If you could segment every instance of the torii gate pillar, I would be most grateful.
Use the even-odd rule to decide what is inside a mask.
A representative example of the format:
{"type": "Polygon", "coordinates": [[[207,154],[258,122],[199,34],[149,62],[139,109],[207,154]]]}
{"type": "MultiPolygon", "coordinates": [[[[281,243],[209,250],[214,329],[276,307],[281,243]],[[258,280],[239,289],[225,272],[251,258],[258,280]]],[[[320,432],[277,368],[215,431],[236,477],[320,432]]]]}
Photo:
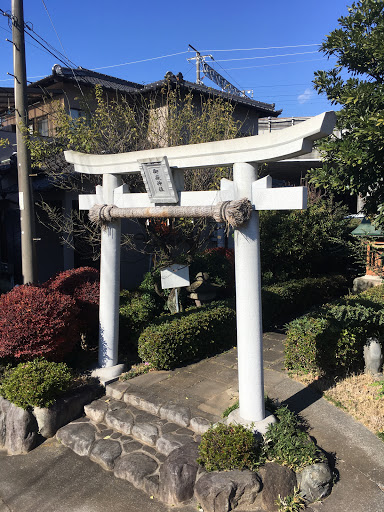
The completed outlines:
{"type": "MultiPolygon", "coordinates": [[[[119,307],[120,279],[120,269],[121,219],[116,219],[101,230],[100,278],[100,303],[99,308],[102,313],[99,320],[99,353],[98,357],[100,367],[111,367],[117,365],[118,349],[119,307]],[[107,342],[113,339],[113,344],[107,342]]],[[[103,199],[108,205],[114,202],[114,191],[122,182],[121,177],[111,174],[103,174],[103,199]]]]}
{"type": "MultiPolygon", "coordinates": [[[[258,211],[253,211],[249,221],[234,231],[235,243],[236,304],[237,331],[238,365],[240,408],[240,417],[246,420],[263,421],[265,416],[264,399],[263,364],[262,324],[261,305],[261,281],[259,215],[258,211]]],[[[234,191],[237,198],[246,197],[251,199],[252,183],[257,180],[257,164],[241,163],[234,163],[233,174],[234,191]]]]}

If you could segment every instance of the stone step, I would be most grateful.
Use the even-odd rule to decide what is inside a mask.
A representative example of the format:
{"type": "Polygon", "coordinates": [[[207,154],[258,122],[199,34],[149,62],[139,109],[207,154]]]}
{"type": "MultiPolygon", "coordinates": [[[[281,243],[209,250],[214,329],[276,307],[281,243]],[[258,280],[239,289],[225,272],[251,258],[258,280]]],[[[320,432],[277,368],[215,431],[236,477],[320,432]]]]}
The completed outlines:
{"type": "Polygon", "coordinates": [[[157,416],[161,419],[174,423],[182,427],[188,427],[196,433],[201,434],[206,432],[213,422],[219,420],[211,418],[211,421],[194,413],[190,408],[175,401],[165,401],[160,399],[156,394],[145,389],[137,388],[128,382],[122,382],[116,381],[106,386],[106,395],[112,399],[119,400],[124,402],[153,415],[157,416]]]}
{"type": "Polygon", "coordinates": [[[168,467],[162,468],[171,453],[186,449],[194,453],[194,461],[197,456],[197,448],[201,435],[187,426],[194,425],[200,432],[208,421],[201,418],[194,421],[189,410],[174,403],[160,404],[155,415],[154,401],[146,401],[134,394],[124,393],[119,400],[111,397],[116,395],[116,390],[112,387],[107,395],[84,406],[85,416],[61,428],[56,435],[57,439],[80,456],[86,456],[108,471],[112,471],[116,477],[124,479],[150,495],[166,501],[169,494],[169,477],[163,476],[171,472],[168,467]],[[142,408],[132,405],[131,400],[137,403],[139,398],[142,408]]]}
{"type": "Polygon", "coordinates": [[[125,437],[128,436],[141,443],[154,448],[161,454],[166,456],[176,448],[191,442],[200,440],[200,435],[188,428],[163,417],[152,414],[120,400],[116,400],[106,396],[94,401],[84,407],[86,417],[106,436],[112,435],[118,433],[125,437]]]}

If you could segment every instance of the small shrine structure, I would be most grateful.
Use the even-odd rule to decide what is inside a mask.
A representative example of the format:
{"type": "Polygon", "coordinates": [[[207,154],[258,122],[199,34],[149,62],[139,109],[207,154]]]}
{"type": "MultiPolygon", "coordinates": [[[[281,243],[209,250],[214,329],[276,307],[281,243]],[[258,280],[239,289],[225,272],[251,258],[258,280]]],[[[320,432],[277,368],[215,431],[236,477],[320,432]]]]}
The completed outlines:
{"type": "Polygon", "coordinates": [[[366,275],[354,279],[353,288],[353,292],[359,292],[371,287],[382,284],[384,273],[384,233],[380,228],[376,228],[365,216],[359,225],[351,233],[353,236],[360,237],[366,248],[367,253],[366,260],[366,275]]]}

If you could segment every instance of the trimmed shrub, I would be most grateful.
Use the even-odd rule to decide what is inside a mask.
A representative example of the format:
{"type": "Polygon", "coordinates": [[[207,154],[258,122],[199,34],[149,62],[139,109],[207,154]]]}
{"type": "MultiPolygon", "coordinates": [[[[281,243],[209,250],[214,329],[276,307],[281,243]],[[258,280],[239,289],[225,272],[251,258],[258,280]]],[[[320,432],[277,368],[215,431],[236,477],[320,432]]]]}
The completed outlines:
{"type": "Polygon", "coordinates": [[[192,308],[183,313],[175,315],[165,315],[161,317],[142,332],[138,341],[138,350],[139,356],[143,361],[151,363],[155,369],[169,369],[186,362],[214,355],[235,345],[236,339],[235,310],[224,303],[215,302],[200,308],[192,308]]]}
{"type": "Polygon", "coordinates": [[[199,457],[196,461],[204,467],[206,471],[227,471],[237,469],[241,470],[246,469],[255,470],[259,462],[260,454],[260,444],[256,439],[252,431],[239,424],[233,424],[225,425],[220,423],[211,428],[202,435],[201,442],[199,446],[199,457]]]}
{"type": "Polygon", "coordinates": [[[265,460],[273,461],[297,471],[299,471],[309,465],[324,461],[324,458],[318,448],[305,431],[297,415],[289,410],[286,406],[282,406],[276,409],[275,414],[278,421],[270,425],[264,437],[266,441],[263,446],[261,457],[265,460]]]}
{"type": "Polygon", "coordinates": [[[327,344],[324,334],[329,328],[329,321],[324,318],[316,318],[310,315],[305,315],[290,322],[285,341],[285,368],[299,372],[304,370],[307,372],[317,372],[322,365],[320,357],[323,352],[320,347],[327,344]]]}
{"type": "Polygon", "coordinates": [[[292,280],[262,287],[262,295],[263,325],[265,329],[278,325],[281,325],[292,317],[303,313],[315,305],[323,304],[347,292],[347,280],[344,276],[338,275],[326,276],[296,280],[292,280]]]}
{"type": "Polygon", "coordinates": [[[10,293],[0,296],[0,357],[23,360],[28,360],[39,356],[43,356],[51,360],[60,361],[65,355],[71,351],[78,340],[79,326],[79,310],[73,298],[56,291],[29,285],[23,285],[14,288],[10,293]]]}
{"type": "Polygon", "coordinates": [[[201,437],[201,441],[199,447],[199,457],[196,462],[205,468],[206,471],[229,471],[233,469],[255,469],[259,461],[260,451],[260,445],[253,434],[252,430],[247,429],[242,425],[234,424],[224,425],[221,423],[209,429],[201,437]]]}
{"type": "Polygon", "coordinates": [[[357,296],[347,296],[333,303],[326,304],[320,308],[289,323],[285,345],[285,362],[286,368],[298,372],[312,372],[320,374],[326,372],[346,373],[361,370],[364,364],[363,355],[363,348],[368,337],[376,336],[382,339],[384,335],[384,285],[363,293],[357,296]]]}
{"type": "Polygon", "coordinates": [[[72,269],[61,272],[57,274],[43,284],[42,287],[52,289],[71,296],[80,301],[86,303],[99,304],[99,281],[100,279],[98,270],[91,267],[79,267],[81,268],[72,269]],[[90,284],[95,284],[93,289],[95,293],[91,293],[91,289],[90,284]]]}
{"type": "Polygon", "coordinates": [[[91,267],[81,267],[59,273],[43,284],[42,287],[59,292],[72,297],[75,301],[80,311],[80,331],[86,335],[88,343],[91,340],[97,340],[97,336],[99,323],[99,315],[100,277],[98,270],[91,267]]]}
{"type": "Polygon", "coordinates": [[[277,422],[270,425],[262,439],[258,440],[250,430],[241,425],[230,425],[219,424],[210,428],[207,432],[202,435],[197,462],[203,466],[208,471],[222,471],[236,469],[256,469],[267,461],[273,461],[298,471],[309,465],[325,460],[316,445],[307,434],[299,417],[285,406],[281,406],[273,409],[277,422]]]}
{"type": "Polygon", "coordinates": [[[66,364],[50,362],[42,358],[28,362],[19,364],[14,368],[5,370],[0,388],[0,394],[5,398],[19,407],[26,409],[29,407],[49,407],[61,396],[70,389],[72,382],[72,375],[66,364]]]}

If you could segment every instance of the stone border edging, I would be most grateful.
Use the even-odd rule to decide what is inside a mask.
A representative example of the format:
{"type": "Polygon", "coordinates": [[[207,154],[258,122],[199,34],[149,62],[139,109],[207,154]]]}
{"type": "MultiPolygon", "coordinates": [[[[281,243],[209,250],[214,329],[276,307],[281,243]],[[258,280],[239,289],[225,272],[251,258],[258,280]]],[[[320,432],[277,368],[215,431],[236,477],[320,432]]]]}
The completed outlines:
{"type": "Polygon", "coordinates": [[[5,449],[9,455],[24,454],[35,448],[40,438],[49,438],[54,436],[59,428],[82,415],[84,405],[90,402],[100,395],[102,391],[99,386],[91,385],[86,385],[79,389],[72,395],[58,399],[53,406],[46,408],[35,407],[30,410],[25,410],[19,407],[0,396],[0,449],[5,449]]]}

